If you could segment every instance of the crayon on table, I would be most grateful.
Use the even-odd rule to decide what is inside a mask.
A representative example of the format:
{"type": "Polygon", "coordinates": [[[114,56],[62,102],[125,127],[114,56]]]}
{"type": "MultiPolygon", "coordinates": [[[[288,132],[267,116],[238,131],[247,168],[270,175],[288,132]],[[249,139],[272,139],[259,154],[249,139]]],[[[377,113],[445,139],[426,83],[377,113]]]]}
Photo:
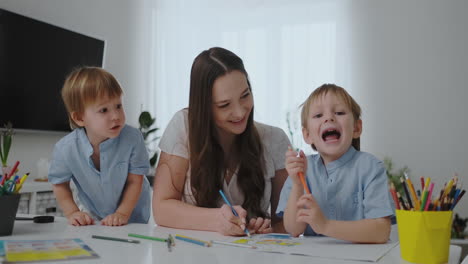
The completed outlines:
{"type": "Polygon", "coordinates": [[[207,241],[200,240],[193,238],[181,235],[177,235],[176,233],[175,238],[186,242],[187,242],[203,246],[210,247],[211,245],[211,243],[207,241]]]}
{"type": "Polygon", "coordinates": [[[128,236],[138,238],[150,240],[162,242],[167,242],[168,239],[164,238],[155,237],[142,235],[130,233],[129,232],[128,236]]]}
{"type": "Polygon", "coordinates": [[[257,247],[253,245],[240,244],[236,243],[221,241],[211,240],[210,242],[214,244],[218,244],[231,246],[247,248],[253,249],[257,249],[257,247]]]}
{"type": "Polygon", "coordinates": [[[133,243],[137,244],[141,242],[139,240],[129,239],[118,238],[114,237],[100,236],[96,235],[92,235],[92,238],[105,240],[116,241],[122,242],[133,243]]]}

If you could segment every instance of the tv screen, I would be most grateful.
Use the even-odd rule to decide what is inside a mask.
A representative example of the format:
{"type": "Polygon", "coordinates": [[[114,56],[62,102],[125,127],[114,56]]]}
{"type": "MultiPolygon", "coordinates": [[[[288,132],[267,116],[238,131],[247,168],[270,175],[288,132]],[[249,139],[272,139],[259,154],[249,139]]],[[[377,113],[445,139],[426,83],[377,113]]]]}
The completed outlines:
{"type": "Polygon", "coordinates": [[[70,131],[67,115],[60,92],[67,74],[73,69],[79,66],[102,66],[104,50],[104,41],[68,30],[14,13],[0,8],[0,126],[10,121],[15,129],[26,129],[56,131],[70,131]]]}

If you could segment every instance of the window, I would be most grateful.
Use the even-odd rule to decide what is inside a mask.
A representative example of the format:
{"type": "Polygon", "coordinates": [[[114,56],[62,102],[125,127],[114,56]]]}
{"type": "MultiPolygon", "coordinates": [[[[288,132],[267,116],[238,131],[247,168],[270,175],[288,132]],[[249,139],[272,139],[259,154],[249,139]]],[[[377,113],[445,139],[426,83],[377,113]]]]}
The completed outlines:
{"type": "Polygon", "coordinates": [[[151,91],[156,99],[149,103],[158,118],[158,126],[164,129],[174,113],[188,105],[190,69],[194,58],[202,51],[211,47],[218,46],[231,50],[242,58],[250,78],[255,102],[255,120],[264,123],[280,127],[287,133],[295,147],[303,148],[308,152],[313,151],[302,141],[299,106],[315,88],[324,83],[335,83],[346,87],[344,69],[342,62],[347,56],[336,57],[339,55],[337,42],[340,37],[340,1],[246,1],[226,1],[204,0],[197,1],[179,0],[157,0],[152,10],[152,26],[154,30],[152,41],[152,84],[151,91]],[[287,121],[287,114],[290,113],[290,130],[287,121]]]}

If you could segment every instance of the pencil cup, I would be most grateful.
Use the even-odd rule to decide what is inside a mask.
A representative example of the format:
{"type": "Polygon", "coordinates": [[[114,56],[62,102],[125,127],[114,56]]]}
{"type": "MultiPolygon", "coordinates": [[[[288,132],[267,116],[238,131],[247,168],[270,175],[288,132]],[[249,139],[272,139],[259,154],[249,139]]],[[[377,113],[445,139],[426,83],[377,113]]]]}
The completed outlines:
{"type": "Polygon", "coordinates": [[[20,194],[11,194],[7,195],[0,195],[0,211],[2,215],[0,217],[0,236],[8,236],[12,234],[13,229],[16,215],[18,208],[20,198],[20,194]]]}
{"type": "Polygon", "coordinates": [[[432,264],[447,263],[449,255],[450,235],[452,220],[452,211],[416,211],[396,210],[401,256],[405,260],[414,263],[421,263],[432,264]]]}

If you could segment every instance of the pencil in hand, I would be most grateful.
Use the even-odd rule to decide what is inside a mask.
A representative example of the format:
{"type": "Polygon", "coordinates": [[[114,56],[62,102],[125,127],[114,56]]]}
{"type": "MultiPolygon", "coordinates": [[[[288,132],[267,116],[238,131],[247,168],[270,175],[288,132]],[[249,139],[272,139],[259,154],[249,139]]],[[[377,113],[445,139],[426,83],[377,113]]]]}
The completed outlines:
{"type": "MultiPolygon", "coordinates": [[[[311,194],[311,192],[307,183],[305,176],[303,172],[298,172],[298,176],[303,186],[303,187],[307,194],[311,194]]],[[[297,151],[297,156],[295,157],[300,157],[300,150],[297,151]]],[[[290,146],[289,145],[289,150],[292,150],[290,146]]]]}
{"type": "MultiPolygon", "coordinates": [[[[229,201],[225,195],[222,190],[219,190],[219,192],[221,195],[226,204],[231,208],[233,214],[237,217],[239,217],[239,216],[235,210],[232,205],[229,201]]],[[[250,233],[247,227],[247,225],[244,230],[244,231],[248,237],[251,237],[250,233]]]]}

